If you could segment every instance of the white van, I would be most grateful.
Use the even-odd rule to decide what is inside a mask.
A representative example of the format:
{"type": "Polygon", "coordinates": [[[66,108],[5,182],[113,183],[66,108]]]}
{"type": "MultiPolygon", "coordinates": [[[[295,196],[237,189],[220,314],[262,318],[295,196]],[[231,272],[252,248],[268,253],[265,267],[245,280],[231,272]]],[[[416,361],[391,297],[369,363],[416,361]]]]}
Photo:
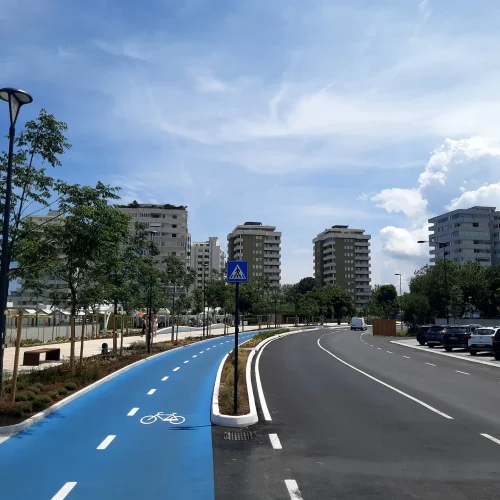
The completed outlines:
{"type": "Polygon", "coordinates": [[[351,320],[351,330],[367,330],[367,325],[364,318],[362,317],[353,317],[351,320]]]}

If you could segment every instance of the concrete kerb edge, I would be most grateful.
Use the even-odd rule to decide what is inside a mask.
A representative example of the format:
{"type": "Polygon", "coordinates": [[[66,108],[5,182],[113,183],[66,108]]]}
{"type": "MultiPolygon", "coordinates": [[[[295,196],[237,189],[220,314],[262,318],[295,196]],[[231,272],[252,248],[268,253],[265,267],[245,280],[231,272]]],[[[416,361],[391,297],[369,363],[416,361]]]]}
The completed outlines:
{"type": "MultiPolygon", "coordinates": [[[[66,398],[56,403],[48,408],[17,424],[0,427],[0,436],[5,436],[10,437],[18,433],[23,431],[37,423],[58,410],[67,404],[89,392],[99,386],[129,370],[139,365],[158,357],[166,355],[176,349],[187,347],[188,346],[180,346],[161,353],[156,354],[144,359],[137,361],[114,372],[86,387],[72,394],[66,398]]],[[[198,342],[206,342],[214,339],[205,339],[198,342]]]]}
{"type": "MultiPolygon", "coordinates": [[[[221,415],[219,407],[219,397],[220,381],[224,364],[231,353],[234,349],[225,355],[220,364],[217,373],[214,385],[211,409],[211,421],[213,425],[228,427],[245,427],[257,423],[258,419],[255,400],[251,379],[251,369],[253,357],[255,354],[255,350],[252,350],[247,360],[246,371],[246,380],[250,411],[247,415],[221,415]]],[[[240,348],[252,339],[250,339],[237,346],[240,348]]]]}

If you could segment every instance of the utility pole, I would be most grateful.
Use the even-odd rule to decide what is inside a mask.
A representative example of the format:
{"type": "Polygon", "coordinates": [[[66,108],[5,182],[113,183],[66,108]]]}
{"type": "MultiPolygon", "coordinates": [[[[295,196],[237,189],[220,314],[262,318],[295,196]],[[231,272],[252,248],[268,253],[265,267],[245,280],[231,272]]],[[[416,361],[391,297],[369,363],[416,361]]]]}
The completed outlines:
{"type": "Polygon", "coordinates": [[[400,286],[400,294],[399,292],[400,298],[400,316],[401,314],[400,322],[400,326],[401,332],[403,329],[403,318],[402,299],[402,277],[401,273],[395,273],[396,276],[399,276],[400,286]]]}

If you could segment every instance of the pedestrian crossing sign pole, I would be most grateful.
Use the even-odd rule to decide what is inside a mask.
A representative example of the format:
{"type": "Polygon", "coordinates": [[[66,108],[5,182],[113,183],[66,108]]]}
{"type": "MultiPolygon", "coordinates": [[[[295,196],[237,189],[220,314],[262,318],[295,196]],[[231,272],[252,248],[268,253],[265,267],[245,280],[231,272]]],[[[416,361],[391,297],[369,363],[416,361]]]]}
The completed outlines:
{"type": "Polygon", "coordinates": [[[238,401],[237,395],[238,379],[238,345],[239,323],[239,283],[244,283],[248,282],[248,261],[227,261],[227,283],[236,283],[235,298],[235,335],[234,358],[234,398],[233,402],[234,408],[234,415],[237,415],[238,401]]]}

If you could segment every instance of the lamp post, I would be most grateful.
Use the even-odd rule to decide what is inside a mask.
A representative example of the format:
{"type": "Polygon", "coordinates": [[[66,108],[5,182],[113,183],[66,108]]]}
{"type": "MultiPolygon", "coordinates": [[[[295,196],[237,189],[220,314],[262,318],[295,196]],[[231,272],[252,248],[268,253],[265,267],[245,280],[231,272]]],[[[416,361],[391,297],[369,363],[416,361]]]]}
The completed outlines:
{"type": "Polygon", "coordinates": [[[402,277],[401,273],[395,273],[395,276],[399,276],[400,288],[400,316],[401,314],[400,322],[400,326],[401,332],[403,329],[403,324],[402,305],[402,277]]]}
{"type": "Polygon", "coordinates": [[[12,188],[13,153],[14,149],[15,130],[15,126],[20,109],[23,105],[31,103],[34,99],[29,94],[22,90],[13,88],[2,88],[0,91],[0,99],[7,102],[9,106],[10,127],[9,130],[9,145],[8,162],[5,187],[5,199],[3,219],[2,238],[0,269],[0,398],[1,398],[3,387],[3,364],[5,340],[6,320],[5,312],[7,305],[9,278],[8,276],[10,263],[9,248],[9,230],[12,188]]]}
{"type": "MultiPolygon", "coordinates": [[[[448,284],[446,256],[446,251],[443,249],[444,270],[445,284],[445,291],[446,297],[445,296],[446,319],[448,326],[449,324],[449,293],[448,284]]],[[[427,240],[420,240],[416,242],[420,244],[428,243],[434,245],[438,245],[439,249],[443,248],[444,249],[447,245],[444,243],[439,243],[427,240]]]]}
{"type": "MultiPolygon", "coordinates": [[[[146,342],[147,346],[147,352],[150,353],[151,351],[152,329],[152,298],[153,276],[153,269],[151,266],[150,274],[150,278],[148,298],[148,330],[146,342]]],[[[153,258],[153,239],[157,231],[149,231],[151,245],[150,254],[153,258]]]]}
{"type": "MultiPolygon", "coordinates": [[[[203,330],[202,337],[205,337],[205,319],[206,315],[205,306],[205,277],[206,269],[208,266],[208,264],[202,264],[203,274],[203,300],[202,298],[203,306],[203,330]]],[[[207,336],[208,334],[208,327],[207,329],[207,336]]]]}

